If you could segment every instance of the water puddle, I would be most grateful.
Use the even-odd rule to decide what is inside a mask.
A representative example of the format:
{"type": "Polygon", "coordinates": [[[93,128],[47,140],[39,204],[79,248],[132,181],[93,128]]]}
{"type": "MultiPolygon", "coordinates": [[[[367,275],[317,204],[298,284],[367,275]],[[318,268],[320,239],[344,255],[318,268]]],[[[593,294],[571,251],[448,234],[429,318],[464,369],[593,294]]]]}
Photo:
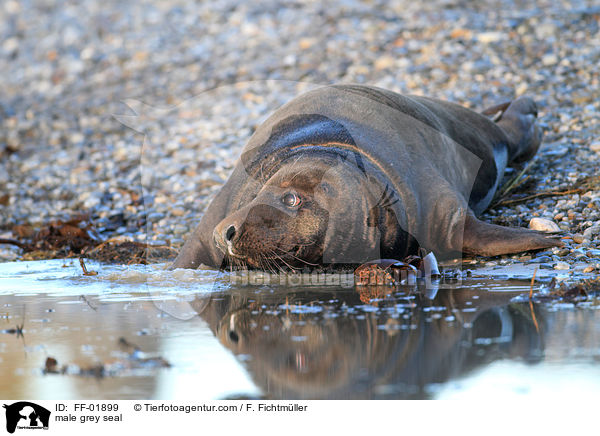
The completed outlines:
{"type": "MultiPolygon", "coordinates": [[[[162,265],[128,266],[87,263],[87,268],[99,274],[85,277],[77,261],[50,261],[0,263],[0,390],[5,398],[65,399],[122,399],[145,398],[168,399],[273,398],[514,398],[560,398],[566,394],[591,395],[600,389],[600,303],[596,301],[531,303],[523,296],[529,292],[531,275],[523,271],[522,281],[487,277],[494,271],[481,270],[451,287],[420,284],[396,288],[351,286],[348,277],[312,277],[295,282],[284,280],[279,285],[259,274],[240,278],[214,271],[166,271],[162,265]]],[[[546,279],[543,274],[535,286],[543,286],[546,279]]]]}

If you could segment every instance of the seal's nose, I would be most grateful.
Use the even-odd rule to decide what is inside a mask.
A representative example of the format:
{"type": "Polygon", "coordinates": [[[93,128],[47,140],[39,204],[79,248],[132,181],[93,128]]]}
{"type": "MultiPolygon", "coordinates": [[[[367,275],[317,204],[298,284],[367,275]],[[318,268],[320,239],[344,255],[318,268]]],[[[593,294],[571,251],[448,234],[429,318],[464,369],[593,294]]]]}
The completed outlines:
{"type": "Polygon", "coordinates": [[[217,245],[222,251],[234,255],[233,249],[233,245],[235,241],[236,235],[236,225],[228,223],[220,223],[214,230],[214,238],[217,245]]]}
{"type": "Polygon", "coordinates": [[[227,226],[224,232],[224,240],[227,242],[232,242],[233,238],[234,238],[236,233],[236,229],[234,225],[227,226]]]}

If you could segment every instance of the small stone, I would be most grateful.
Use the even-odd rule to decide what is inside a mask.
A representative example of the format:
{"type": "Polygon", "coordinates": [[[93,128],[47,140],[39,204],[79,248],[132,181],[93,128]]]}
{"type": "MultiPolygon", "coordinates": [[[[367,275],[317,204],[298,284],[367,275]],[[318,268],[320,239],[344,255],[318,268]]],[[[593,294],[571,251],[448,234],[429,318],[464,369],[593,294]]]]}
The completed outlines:
{"type": "Polygon", "coordinates": [[[164,214],[163,214],[159,212],[154,212],[149,214],[148,213],[147,219],[148,221],[153,222],[159,221],[160,219],[164,218],[164,214]]]}
{"type": "Polygon", "coordinates": [[[529,224],[529,228],[533,230],[548,232],[558,232],[561,230],[557,224],[553,221],[545,218],[532,218],[529,224]]]}
{"type": "Polygon", "coordinates": [[[533,258],[532,262],[539,263],[547,263],[552,261],[553,259],[549,256],[543,255],[545,256],[537,256],[534,260],[533,258]]]}
{"type": "Polygon", "coordinates": [[[589,257],[600,258],[600,250],[598,249],[592,249],[587,251],[587,256],[589,257]]]}
{"type": "Polygon", "coordinates": [[[17,38],[13,37],[11,38],[7,38],[2,45],[2,47],[6,52],[11,53],[12,53],[17,50],[19,46],[19,42],[17,38]]]}
{"type": "Polygon", "coordinates": [[[548,54],[543,56],[541,60],[543,65],[546,66],[550,66],[554,65],[558,62],[558,58],[555,54],[551,53],[553,54],[548,54]]]}
{"type": "Polygon", "coordinates": [[[305,50],[309,49],[311,47],[316,43],[318,42],[318,38],[314,38],[304,37],[306,38],[301,38],[299,41],[299,45],[300,49],[305,50]]]}
{"type": "Polygon", "coordinates": [[[499,32],[484,32],[477,35],[477,40],[482,43],[487,44],[501,41],[505,39],[506,35],[505,33],[499,32]]]}
{"type": "Polygon", "coordinates": [[[590,144],[590,149],[591,151],[596,153],[600,153],[600,141],[597,141],[590,144]]]}
{"type": "Polygon", "coordinates": [[[173,229],[173,233],[176,235],[181,235],[187,233],[189,230],[187,226],[180,224],[176,224],[173,229]]]}
{"type": "Polygon", "coordinates": [[[586,229],[583,234],[584,239],[588,239],[591,240],[593,236],[598,234],[599,232],[600,234],[600,227],[593,226],[586,229]]]}
{"type": "Polygon", "coordinates": [[[396,59],[390,56],[382,56],[375,61],[374,66],[376,70],[382,70],[393,67],[396,59]]]}
{"type": "Polygon", "coordinates": [[[590,273],[595,271],[595,268],[593,266],[589,266],[583,269],[583,273],[590,273]]]}
{"type": "Polygon", "coordinates": [[[471,39],[472,37],[472,33],[470,30],[462,28],[456,28],[451,31],[450,36],[451,38],[456,39],[471,39]]]}
{"type": "Polygon", "coordinates": [[[16,250],[0,248],[0,262],[5,262],[12,261],[16,260],[19,256],[16,250]]]}
{"type": "Polygon", "coordinates": [[[10,0],[5,3],[4,7],[6,12],[10,14],[14,14],[18,13],[21,9],[21,6],[20,6],[18,1],[17,1],[10,0]]]}
{"type": "Polygon", "coordinates": [[[558,261],[554,267],[554,269],[559,270],[566,270],[570,269],[570,265],[566,262],[564,262],[560,261],[559,263],[558,261]]]}
{"type": "Polygon", "coordinates": [[[584,239],[583,235],[579,234],[574,234],[572,238],[574,242],[578,244],[582,243],[584,239]]]}
{"type": "Polygon", "coordinates": [[[545,155],[554,157],[559,158],[564,156],[568,154],[569,150],[569,148],[567,147],[562,146],[558,147],[554,147],[545,149],[544,152],[545,155]]]}
{"type": "Polygon", "coordinates": [[[90,196],[84,201],[83,206],[86,209],[93,209],[101,204],[101,199],[97,196],[90,196]]]}

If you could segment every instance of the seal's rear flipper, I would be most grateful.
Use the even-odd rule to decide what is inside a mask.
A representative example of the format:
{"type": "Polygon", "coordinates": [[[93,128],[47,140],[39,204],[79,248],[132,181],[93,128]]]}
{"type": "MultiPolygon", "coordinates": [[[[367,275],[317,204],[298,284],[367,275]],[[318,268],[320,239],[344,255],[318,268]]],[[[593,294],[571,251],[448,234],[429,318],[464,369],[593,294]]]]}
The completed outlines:
{"type": "Polygon", "coordinates": [[[537,152],[541,143],[543,135],[542,129],[536,122],[538,114],[536,103],[530,98],[524,96],[518,98],[512,102],[501,115],[497,123],[505,132],[509,140],[509,162],[520,163],[531,159],[537,152]]]}
{"type": "Polygon", "coordinates": [[[463,241],[463,252],[467,254],[475,254],[485,256],[493,256],[512,253],[517,253],[532,250],[548,248],[563,245],[562,241],[556,239],[556,235],[547,234],[523,228],[504,227],[483,222],[479,220],[474,216],[470,214],[465,218],[465,223],[463,241]]]}
{"type": "Polygon", "coordinates": [[[509,106],[511,102],[509,101],[510,102],[505,102],[485,109],[481,113],[489,117],[495,122],[499,121],[502,116],[506,110],[509,106]]]}

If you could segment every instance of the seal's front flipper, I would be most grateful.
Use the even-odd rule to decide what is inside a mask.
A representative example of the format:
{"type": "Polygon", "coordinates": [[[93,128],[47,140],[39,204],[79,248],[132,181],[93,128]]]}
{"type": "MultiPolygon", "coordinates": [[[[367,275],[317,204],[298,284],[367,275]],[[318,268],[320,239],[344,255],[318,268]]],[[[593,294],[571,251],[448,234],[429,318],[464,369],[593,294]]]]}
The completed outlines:
{"type": "Polygon", "coordinates": [[[564,245],[555,235],[539,232],[523,228],[517,228],[505,227],[487,223],[479,220],[470,213],[465,220],[463,240],[463,252],[467,254],[473,254],[485,256],[493,256],[512,253],[517,253],[532,250],[547,248],[564,245]]]}
{"type": "Polygon", "coordinates": [[[222,254],[218,253],[215,245],[211,243],[212,229],[207,228],[206,224],[203,219],[185,243],[174,262],[169,267],[169,269],[185,268],[188,269],[197,269],[201,264],[218,268],[222,266],[221,263],[223,258],[222,254]]]}
{"type": "Polygon", "coordinates": [[[201,240],[197,236],[198,231],[195,231],[188,239],[179,253],[177,257],[168,269],[175,269],[179,268],[196,269],[202,264],[209,264],[209,258],[206,254],[207,251],[203,245],[201,240]]]}

